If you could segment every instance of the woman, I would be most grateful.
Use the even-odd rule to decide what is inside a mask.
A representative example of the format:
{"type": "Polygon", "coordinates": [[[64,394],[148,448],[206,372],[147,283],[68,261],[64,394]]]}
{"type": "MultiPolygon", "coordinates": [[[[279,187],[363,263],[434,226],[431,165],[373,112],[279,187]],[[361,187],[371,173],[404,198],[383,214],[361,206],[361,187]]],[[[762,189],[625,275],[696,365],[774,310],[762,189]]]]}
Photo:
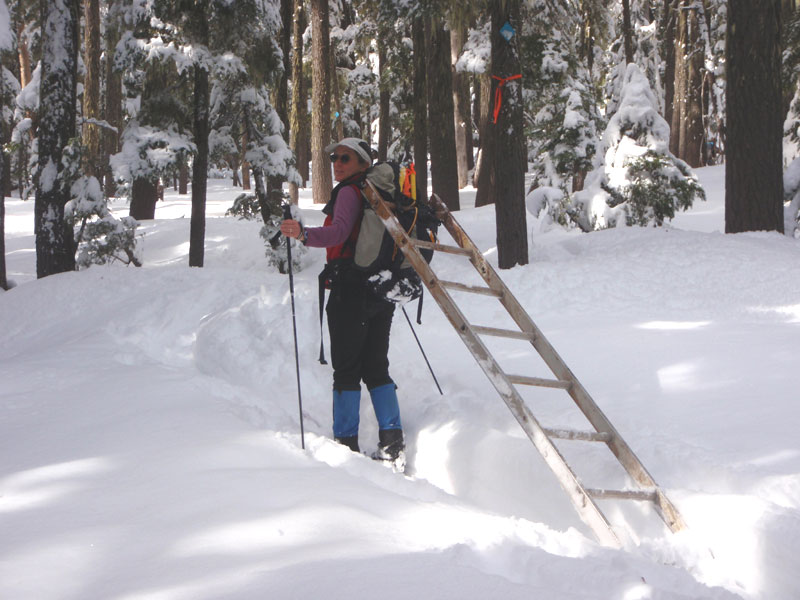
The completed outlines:
{"type": "Polygon", "coordinates": [[[388,347],[394,304],[378,299],[368,291],[365,285],[366,276],[353,266],[353,256],[363,209],[363,200],[360,187],[372,162],[370,146],[359,138],[345,138],[326,148],[333,164],[334,178],[338,183],[323,211],[326,217],[323,227],[305,228],[297,221],[288,219],[281,224],[281,231],[285,236],[295,238],[310,247],[323,247],[327,249],[326,273],[331,293],[326,308],[331,345],[331,355],[333,370],[333,431],[335,440],[356,452],[360,452],[358,443],[359,411],[362,379],[369,391],[379,427],[379,447],[373,458],[391,462],[396,470],[403,470],[405,465],[404,443],[395,384],[389,375],[388,347]]]}

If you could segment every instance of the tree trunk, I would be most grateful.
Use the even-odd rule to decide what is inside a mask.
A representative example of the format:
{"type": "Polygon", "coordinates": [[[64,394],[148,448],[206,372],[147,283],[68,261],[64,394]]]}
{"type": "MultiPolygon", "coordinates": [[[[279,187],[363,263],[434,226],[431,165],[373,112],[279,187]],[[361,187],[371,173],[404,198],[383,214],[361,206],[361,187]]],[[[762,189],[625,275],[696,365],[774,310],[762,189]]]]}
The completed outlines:
{"type": "MultiPolygon", "coordinates": [[[[5,150],[5,144],[9,137],[7,132],[8,126],[4,118],[0,124],[0,167],[0,203],[0,289],[9,290],[7,278],[5,255],[5,191],[8,181],[8,174],[4,168],[7,161],[7,154],[5,150]]],[[[0,97],[5,97],[5,81],[0,79],[0,97]]]]}
{"type": "MultiPolygon", "coordinates": [[[[84,62],[85,66],[85,75],[83,97],[83,119],[100,119],[100,59],[101,55],[100,24],[100,11],[99,0],[85,0],[84,62]]],[[[102,178],[103,169],[101,165],[102,161],[100,156],[101,130],[98,125],[84,122],[82,129],[82,140],[85,147],[85,153],[83,157],[83,166],[87,175],[102,178]]]]}
{"type": "Polygon", "coordinates": [[[325,148],[330,142],[331,136],[329,72],[330,59],[329,22],[329,13],[328,0],[311,0],[312,42],[312,109],[311,143],[312,165],[312,190],[314,203],[327,203],[332,189],[332,179],[329,159],[325,152],[325,148]]]}
{"type": "Polygon", "coordinates": [[[439,83],[427,86],[432,184],[433,191],[442,199],[451,211],[460,209],[454,123],[454,108],[453,103],[449,32],[445,30],[443,22],[435,18],[429,18],[426,24],[426,48],[428,55],[428,64],[427,81],[439,83]]]}
{"type": "MultiPolygon", "coordinates": [[[[27,38],[24,34],[25,26],[23,19],[20,19],[17,25],[17,48],[19,64],[20,80],[20,85],[22,89],[30,83],[32,75],[31,68],[31,58],[27,38]]],[[[19,144],[17,151],[17,175],[18,179],[17,186],[21,194],[28,180],[28,168],[29,156],[25,144],[19,144]]],[[[33,127],[29,129],[26,136],[29,140],[33,140],[34,134],[37,124],[38,115],[25,111],[25,117],[31,117],[33,121],[33,127]]],[[[6,181],[7,191],[10,192],[11,184],[11,177],[6,181]]]]}
{"type": "MultiPolygon", "coordinates": [[[[292,85],[292,92],[290,122],[290,140],[289,145],[296,158],[296,166],[298,173],[303,181],[303,187],[308,177],[308,159],[305,151],[306,141],[308,135],[307,128],[308,121],[307,116],[306,89],[302,66],[303,56],[303,43],[302,38],[306,25],[306,20],[304,6],[304,0],[295,0],[293,26],[292,85]]],[[[298,185],[293,182],[289,182],[290,201],[294,204],[298,204],[298,185]]]]}
{"type": "Polygon", "coordinates": [[[675,71],[675,100],[673,109],[670,148],[673,153],[693,167],[702,166],[702,149],[704,133],[702,118],[702,89],[704,62],[703,43],[700,34],[700,26],[697,9],[693,0],[681,0],[676,28],[675,71]]]}
{"type": "Polygon", "coordinates": [[[31,59],[26,36],[24,34],[25,24],[21,18],[17,26],[18,57],[20,68],[20,85],[23,89],[31,80],[32,73],[31,70],[31,59]]]}
{"type": "Polygon", "coordinates": [[[292,0],[281,0],[280,5],[280,12],[282,24],[280,36],[280,45],[282,53],[283,72],[281,74],[278,84],[276,95],[276,104],[275,109],[284,127],[283,136],[288,143],[290,132],[290,126],[288,100],[288,81],[291,70],[290,49],[291,51],[291,34],[292,30],[290,24],[293,17],[293,4],[292,0]]]}
{"type": "Polygon", "coordinates": [[[332,43],[329,50],[330,60],[331,101],[333,106],[335,126],[335,134],[332,132],[333,139],[339,140],[345,138],[344,134],[339,85],[338,73],[336,63],[336,56],[335,45],[332,43]]]}
{"type": "Polygon", "coordinates": [[[250,163],[245,159],[248,148],[249,140],[246,128],[243,128],[241,139],[242,158],[241,159],[242,183],[242,190],[247,191],[251,190],[250,173],[250,163]]]}
{"type": "Polygon", "coordinates": [[[782,124],[781,106],[780,5],[779,0],[728,0],[726,56],[727,85],[726,90],[727,115],[725,233],[765,230],[783,231],[782,124]]]}
{"type": "Polygon", "coordinates": [[[378,141],[378,160],[383,161],[387,160],[388,149],[391,129],[390,116],[390,88],[387,80],[388,74],[385,36],[380,36],[377,41],[378,49],[379,75],[379,118],[378,141]]]}
{"type": "MultiPolygon", "coordinates": [[[[7,290],[9,289],[7,278],[5,255],[5,203],[5,195],[0,193],[0,289],[7,290]]],[[[5,177],[0,175],[0,183],[4,183],[5,177]]],[[[4,144],[5,139],[4,135],[2,141],[4,144]]],[[[6,154],[3,150],[2,154],[6,154]]]]}
{"type": "Polygon", "coordinates": [[[632,41],[633,36],[631,20],[630,4],[630,0],[622,0],[623,20],[623,34],[626,65],[634,62],[633,42],[632,41]]]}
{"type": "Polygon", "coordinates": [[[75,135],[76,125],[76,80],[80,21],[78,0],[41,0],[42,52],[38,144],[38,161],[35,206],[35,225],[37,268],[37,278],[75,269],[75,245],[72,228],[65,221],[65,205],[69,199],[69,182],[63,180],[63,150],[75,135]]]}
{"type": "Polygon", "coordinates": [[[494,127],[489,123],[489,112],[491,104],[492,79],[488,73],[479,75],[480,83],[480,96],[479,131],[480,146],[473,179],[473,184],[477,189],[475,205],[478,207],[496,203],[494,163],[495,145],[494,127]]]}
{"type": "MultiPolygon", "coordinates": [[[[504,3],[494,2],[491,9],[491,69],[495,90],[502,84],[502,89],[496,95],[502,94],[497,120],[493,125],[496,147],[494,154],[494,165],[497,193],[495,205],[498,255],[498,266],[502,269],[528,264],[528,247],[525,203],[524,198],[524,177],[526,169],[525,142],[523,126],[522,83],[521,78],[509,79],[520,74],[521,70],[518,42],[522,26],[520,14],[520,0],[508,0],[504,3]],[[507,41],[500,33],[501,27],[508,21],[517,33],[507,41]],[[503,78],[499,82],[495,77],[503,78]]],[[[498,112],[497,105],[492,109],[498,112]]]]}
{"type": "Polygon", "coordinates": [[[106,73],[105,120],[117,130],[103,129],[103,136],[104,144],[102,162],[105,180],[104,191],[106,197],[114,196],[116,192],[116,184],[109,162],[110,155],[119,152],[120,133],[123,127],[122,112],[122,79],[120,73],[114,69],[114,55],[116,46],[119,39],[119,31],[117,23],[108,18],[106,22],[105,35],[105,69],[106,73]]]}
{"type": "MultiPolygon", "coordinates": [[[[662,23],[662,45],[664,57],[664,89],[665,93],[664,114],[665,119],[671,126],[674,112],[675,92],[675,62],[676,46],[675,29],[678,0],[664,0],[664,9],[662,23]]],[[[670,151],[674,150],[673,149],[672,137],[674,137],[674,130],[671,129],[670,151]]]]}
{"type": "Polygon", "coordinates": [[[178,186],[178,192],[180,195],[184,195],[188,194],[189,169],[186,161],[186,157],[182,155],[179,163],[178,186]]]}
{"type": "Polygon", "coordinates": [[[461,52],[466,36],[466,25],[451,28],[450,42],[454,113],[454,126],[458,179],[458,188],[462,189],[467,186],[469,175],[469,162],[468,158],[471,153],[471,125],[469,117],[469,89],[467,76],[456,71],[456,63],[461,52]]]}
{"type": "Polygon", "coordinates": [[[202,267],[204,263],[205,218],[206,210],[208,161],[209,147],[209,104],[210,100],[209,85],[209,72],[195,64],[194,71],[194,99],[193,131],[196,148],[192,171],[192,188],[191,193],[192,205],[190,231],[189,267],[202,267]]]}
{"type": "Polygon", "coordinates": [[[427,178],[428,174],[427,165],[428,143],[427,126],[426,63],[425,38],[425,27],[422,17],[415,17],[412,24],[413,52],[413,107],[414,123],[413,152],[415,164],[417,196],[418,199],[427,199],[427,178]]]}
{"type": "Polygon", "coordinates": [[[594,64],[594,28],[591,7],[585,0],[581,0],[580,6],[581,10],[581,29],[579,39],[579,56],[586,61],[587,68],[591,78],[594,64]]]}
{"type": "Polygon", "coordinates": [[[147,220],[151,220],[155,218],[155,209],[158,198],[158,182],[140,177],[135,179],[132,184],[129,215],[138,221],[147,220]]]}

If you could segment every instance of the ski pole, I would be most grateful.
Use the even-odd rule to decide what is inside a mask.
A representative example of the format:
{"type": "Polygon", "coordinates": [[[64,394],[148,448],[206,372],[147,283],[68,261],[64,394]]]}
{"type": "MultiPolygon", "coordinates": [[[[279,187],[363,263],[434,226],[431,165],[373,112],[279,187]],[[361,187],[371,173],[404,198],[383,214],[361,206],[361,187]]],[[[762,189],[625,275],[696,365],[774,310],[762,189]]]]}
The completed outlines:
{"type": "Polygon", "coordinates": [[[423,356],[426,363],[440,394],[443,395],[443,392],[436,377],[434,372],[422,346],[420,341],[414,329],[411,321],[408,316],[404,306],[401,306],[403,313],[423,356]]]}
{"type": "MultiPolygon", "coordinates": [[[[299,359],[296,318],[293,277],[293,271],[291,253],[291,238],[286,237],[289,282],[291,301],[295,356],[298,398],[300,426],[301,440],[301,448],[305,450],[304,439],[304,430],[301,389],[299,359]]],[[[284,219],[292,219],[291,207],[288,203],[284,205],[284,219]]]]}

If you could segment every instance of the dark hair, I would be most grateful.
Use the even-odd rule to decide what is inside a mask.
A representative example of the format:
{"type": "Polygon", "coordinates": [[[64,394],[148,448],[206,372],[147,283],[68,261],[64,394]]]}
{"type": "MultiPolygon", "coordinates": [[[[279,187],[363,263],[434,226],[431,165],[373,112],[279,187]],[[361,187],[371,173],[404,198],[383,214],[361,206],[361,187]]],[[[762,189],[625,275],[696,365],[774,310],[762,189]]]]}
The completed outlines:
{"type": "MultiPolygon", "coordinates": [[[[375,158],[375,154],[372,149],[367,142],[362,140],[358,144],[366,153],[369,156],[373,159],[375,158]]],[[[369,165],[370,163],[362,159],[360,155],[358,155],[359,161],[365,164],[369,165]]]]}

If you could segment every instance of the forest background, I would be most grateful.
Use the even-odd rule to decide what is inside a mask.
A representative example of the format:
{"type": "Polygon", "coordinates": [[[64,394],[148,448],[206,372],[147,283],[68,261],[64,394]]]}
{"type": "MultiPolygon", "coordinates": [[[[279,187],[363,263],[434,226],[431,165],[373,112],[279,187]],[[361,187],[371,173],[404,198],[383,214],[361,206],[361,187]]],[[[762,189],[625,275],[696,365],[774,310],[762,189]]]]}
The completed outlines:
{"type": "MultiPolygon", "coordinates": [[[[467,2],[420,0],[0,0],[2,194],[35,197],[37,270],[38,277],[114,260],[140,265],[136,250],[138,221],[151,219],[164,185],[192,195],[189,265],[203,266],[206,184],[209,174],[227,173],[242,191],[231,213],[264,220],[264,239],[271,238],[285,197],[296,203],[298,188],[311,184],[315,202],[326,202],[332,186],[324,146],[347,135],[371,140],[379,159],[415,161],[419,197],[435,191],[453,211],[459,209],[459,190],[471,183],[477,188],[476,205],[496,204],[499,267],[528,263],[526,208],[547,214],[553,226],[589,230],[627,224],[658,225],[705,196],[691,168],[727,161],[726,231],[796,230],[800,179],[796,174],[800,40],[795,0],[474,0],[467,2]],[[130,198],[130,217],[116,220],[108,210],[107,198],[121,195],[130,198]]],[[[8,290],[4,246],[0,246],[0,286],[8,290]]],[[[0,245],[5,213],[0,202],[0,245]]]]}

